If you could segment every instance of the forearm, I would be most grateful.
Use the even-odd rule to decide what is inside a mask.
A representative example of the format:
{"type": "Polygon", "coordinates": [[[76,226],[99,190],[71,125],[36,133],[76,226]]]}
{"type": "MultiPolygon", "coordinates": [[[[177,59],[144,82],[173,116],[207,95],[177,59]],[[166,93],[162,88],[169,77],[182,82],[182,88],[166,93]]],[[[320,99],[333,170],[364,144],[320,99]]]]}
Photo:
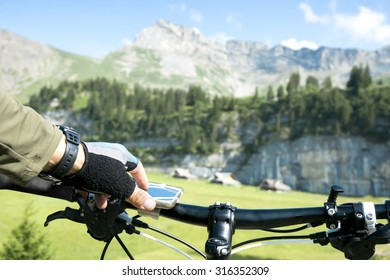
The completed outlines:
{"type": "MultiPolygon", "coordinates": [[[[8,176],[17,183],[23,185],[43,172],[58,178],[66,180],[73,186],[115,196],[122,199],[126,199],[142,209],[153,210],[155,203],[144,190],[142,193],[137,189],[133,178],[126,172],[127,168],[121,160],[88,152],[83,143],[79,144],[80,136],[62,127],[58,127],[44,118],[31,108],[24,106],[15,98],[0,91],[0,172],[8,176]]],[[[138,164],[138,159],[131,155],[132,169],[134,177],[138,177],[141,183],[147,189],[147,179],[143,169],[142,164],[138,164]]]]}
{"type": "Polygon", "coordinates": [[[24,184],[38,175],[47,164],[57,149],[63,136],[62,132],[53,124],[28,107],[24,106],[15,98],[5,93],[0,93],[0,171],[13,179],[19,183],[24,184]]]}

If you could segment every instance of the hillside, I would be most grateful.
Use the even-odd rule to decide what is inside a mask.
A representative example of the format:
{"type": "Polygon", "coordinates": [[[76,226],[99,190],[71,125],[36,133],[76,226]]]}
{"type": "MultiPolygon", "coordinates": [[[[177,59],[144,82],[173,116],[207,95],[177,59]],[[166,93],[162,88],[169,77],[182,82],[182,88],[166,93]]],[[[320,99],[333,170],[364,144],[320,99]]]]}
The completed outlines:
{"type": "Polygon", "coordinates": [[[129,88],[126,84],[101,78],[75,82],[63,82],[56,88],[43,87],[38,94],[31,97],[29,105],[56,122],[69,125],[81,132],[84,141],[103,141],[123,143],[149,167],[155,166],[160,170],[172,171],[175,166],[185,167],[202,177],[212,176],[215,170],[232,172],[242,183],[256,185],[266,178],[275,178],[283,180],[295,189],[317,192],[327,192],[329,185],[336,183],[348,186],[347,195],[386,195],[390,188],[389,150],[390,116],[390,86],[372,85],[365,69],[352,68],[347,90],[331,87],[320,87],[314,78],[304,87],[297,86],[297,75],[292,75],[285,89],[279,87],[276,96],[271,89],[265,99],[256,95],[248,98],[234,98],[212,96],[199,87],[191,86],[187,90],[175,89],[168,90],[144,88],[139,85],[129,88]]]}
{"type": "Polygon", "coordinates": [[[253,95],[257,87],[263,95],[269,85],[276,87],[287,82],[292,72],[299,72],[303,81],[309,76],[315,76],[322,82],[327,76],[331,77],[335,86],[344,86],[351,68],[356,65],[369,65],[374,81],[388,81],[390,66],[390,46],[376,51],[367,51],[355,49],[342,49],[322,47],[316,50],[305,49],[294,50],[281,46],[268,47],[260,42],[230,41],[223,45],[211,41],[198,30],[177,25],[160,19],[155,25],[142,29],[133,42],[101,58],[86,57],[62,51],[41,43],[35,42],[4,30],[0,30],[0,90],[20,95],[22,99],[38,90],[44,85],[56,85],[63,80],[73,81],[99,77],[103,77],[124,82],[131,86],[137,83],[154,88],[179,88],[186,89],[190,85],[198,85],[212,94],[240,97],[253,95]]]}

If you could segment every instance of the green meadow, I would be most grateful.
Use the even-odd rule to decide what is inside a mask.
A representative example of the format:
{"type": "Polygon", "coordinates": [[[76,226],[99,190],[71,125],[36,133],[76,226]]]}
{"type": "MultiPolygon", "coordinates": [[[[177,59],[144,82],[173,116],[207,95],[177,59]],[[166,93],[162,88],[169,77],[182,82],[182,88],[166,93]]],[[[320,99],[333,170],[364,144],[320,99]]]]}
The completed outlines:
{"type": "MultiPolygon", "coordinates": [[[[16,192],[1,190],[0,195],[1,204],[0,213],[1,221],[0,226],[1,246],[9,238],[12,229],[19,225],[28,204],[36,211],[32,218],[39,224],[48,241],[53,252],[53,258],[59,260],[94,260],[99,259],[104,246],[104,242],[94,240],[87,232],[85,225],[72,222],[68,220],[58,220],[51,222],[47,228],[43,226],[46,216],[56,211],[65,209],[65,207],[78,208],[76,203],[70,203],[65,201],[16,192]]],[[[150,181],[179,186],[185,190],[180,202],[205,206],[211,205],[215,202],[229,202],[239,208],[293,208],[322,206],[327,199],[327,195],[298,192],[294,191],[289,193],[274,193],[261,190],[252,186],[230,187],[213,184],[202,180],[187,181],[173,178],[169,175],[157,173],[148,173],[150,181]]],[[[317,244],[306,243],[304,244],[271,244],[246,250],[233,255],[232,259],[247,259],[320,260],[333,260],[344,259],[343,254],[329,246],[321,246],[317,244]]],[[[186,259],[181,254],[161,244],[151,241],[143,236],[123,234],[120,237],[134,257],[139,260],[186,259]]],[[[202,251],[207,237],[207,229],[170,220],[162,217],[155,219],[145,216],[142,220],[152,226],[170,233],[190,243],[202,251]]],[[[281,235],[258,230],[254,231],[237,230],[233,238],[233,244],[252,238],[281,235]]],[[[202,259],[199,255],[183,245],[145,228],[142,232],[168,242],[196,259],[202,259]]],[[[128,258],[116,240],[113,240],[106,254],[106,259],[116,260],[128,258]]],[[[341,195],[338,199],[338,204],[356,201],[372,201],[376,203],[383,203],[386,198],[382,197],[346,197],[341,195]]],[[[379,245],[374,259],[390,259],[390,245],[379,245]]],[[[294,233],[290,235],[302,235],[325,230],[325,226],[321,226],[294,233]]],[[[137,211],[129,210],[129,215],[136,215],[137,211]]]]}

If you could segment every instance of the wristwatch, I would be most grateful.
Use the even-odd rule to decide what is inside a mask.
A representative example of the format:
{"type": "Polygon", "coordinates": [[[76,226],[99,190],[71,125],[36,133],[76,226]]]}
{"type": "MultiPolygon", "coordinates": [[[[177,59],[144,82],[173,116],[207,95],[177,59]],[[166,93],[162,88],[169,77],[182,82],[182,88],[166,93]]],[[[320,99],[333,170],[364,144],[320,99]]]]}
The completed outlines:
{"type": "Polygon", "coordinates": [[[66,126],[58,125],[58,127],[64,134],[66,138],[66,147],[65,152],[61,160],[54,170],[51,171],[46,174],[41,172],[40,177],[45,179],[49,179],[55,181],[55,179],[61,179],[69,173],[73,166],[76,160],[78,153],[79,149],[79,145],[81,141],[80,138],[80,134],[76,132],[73,128],[66,126]]]}

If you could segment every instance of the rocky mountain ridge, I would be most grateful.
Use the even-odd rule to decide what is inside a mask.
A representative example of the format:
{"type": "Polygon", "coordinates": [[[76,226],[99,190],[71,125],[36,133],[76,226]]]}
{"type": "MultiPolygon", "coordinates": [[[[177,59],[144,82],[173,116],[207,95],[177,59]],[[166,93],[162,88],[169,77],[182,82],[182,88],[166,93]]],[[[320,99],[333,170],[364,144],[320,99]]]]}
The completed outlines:
{"type": "Polygon", "coordinates": [[[307,76],[311,75],[322,81],[325,77],[330,76],[334,85],[344,87],[352,66],[361,64],[369,65],[374,80],[382,78],[388,79],[390,70],[390,46],[374,51],[320,47],[316,50],[305,49],[293,50],[280,45],[269,47],[260,42],[230,41],[223,45],[210,40],[197,29],[183,27],[161,19],[156,24],[141,31],[132,43],[99,59],[68,53],[22,37],[8,31],[0,30],[0,90],[15,94],[36,92],[42,85],[54,85],[63,80],[75,80],[102,76],[123,81],[131,85],[139,83],[145,86],[165,88],[171,87],[186,88],[191,84],[200,85],[212,94],[227,95],[239,97],[252,95],[256,89],[265,90],[269,85],[274,86],[285,85],[292,72],[299,72],[303,84],[307,76]]]}

